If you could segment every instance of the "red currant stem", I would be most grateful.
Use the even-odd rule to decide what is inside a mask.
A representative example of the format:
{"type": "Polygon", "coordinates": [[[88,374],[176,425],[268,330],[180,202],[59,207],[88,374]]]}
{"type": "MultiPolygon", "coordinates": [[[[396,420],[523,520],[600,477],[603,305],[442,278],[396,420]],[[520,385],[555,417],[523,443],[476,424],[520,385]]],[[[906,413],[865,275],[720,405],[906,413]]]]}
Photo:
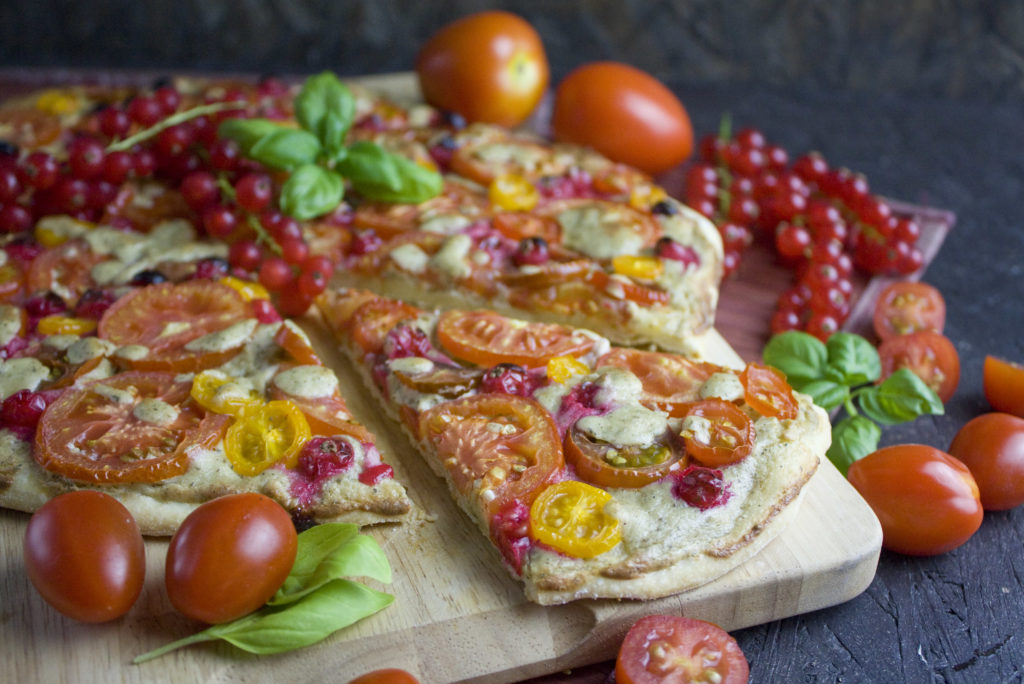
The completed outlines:
{"type": "Polygon", "coordinates": [[[267,232],[260,222],[257,216],[249,212],[245,212],[247,224],[253,229],[257,237],[257,243],[266,245],[276,256],[282,256],[283,250],[273,237],[267,232]]]}
{"type": "Polygon", "coordinates": [[[236,194],[233,186],[226,176],[225,172],[218,172],[216,176],[216,180],[219,188],[226,198],[231,201],[236,201],[236,194]]]}
{"type": "Polygon", "coordinates": [[[241,103],[237,102],[220,102],[199,106],[176,113],[147,128],[141,130],[133,135],[118,141],[114,142],[107,146],[106,153],[129,150],[136,144],[154,137],[166,129],[204,115],[239,108],[241,103]]]}
{"type": "Polygon", "coordinates": [[[718,137],[720,140],[727,141],[731,140],[732,136],[732,124],[731,113],[725,112],[720,120],[718,132],[718,137]]]}

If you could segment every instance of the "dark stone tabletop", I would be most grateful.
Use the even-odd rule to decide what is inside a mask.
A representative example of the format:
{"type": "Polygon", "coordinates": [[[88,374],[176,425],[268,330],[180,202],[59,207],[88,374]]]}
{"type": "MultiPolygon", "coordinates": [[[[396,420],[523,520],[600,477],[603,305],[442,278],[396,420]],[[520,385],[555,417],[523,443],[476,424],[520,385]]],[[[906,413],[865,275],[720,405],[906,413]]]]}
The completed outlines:
{"type": "MultiPolygon", "coordinates": [[[[820,3],[814,0],[756,0],[722,4],[711,0],[544,2],[502,3],[529,19],[542,33],[556,80],[580,63],[600,59],[624,60],[656,74],[684,100],[698,134],[714,131],[726,111],[737,125],[756,127],[794,153],[819,149],[831,163],[867,174],[875,193],[955,211],[958,222],[922,278],[942,290],[948,306],[946,334],[955,344],[962,362],[961,383],[943,415],[884,430],[883,443],[921,442],[945,449],[964,422],[989,409],[982,393],[982,363],[986,353],[1024,362],[1024,2],[973,3],[933,0],[820,3]]],[[[883,551],[875,579],[865,593],[839,606],[736,632],[756,682],[1021,682],[1024,661],[1024,510],[986,514],[981,528],[963,547],[934,558],[911,558],[883,551]]],[[[184,0],[62,2],[51,0],[0,3],[0,66],[119,67],[300,73],[329,68],[346,75],[410,70],[418,44],[444,23],[484,4],[462,0],[437,5],[410,1],[244,0],[240,2],[184,0]]],[[[577,680],[603,682],[611,669],[608,664],[577,673],[577,680]]]]}

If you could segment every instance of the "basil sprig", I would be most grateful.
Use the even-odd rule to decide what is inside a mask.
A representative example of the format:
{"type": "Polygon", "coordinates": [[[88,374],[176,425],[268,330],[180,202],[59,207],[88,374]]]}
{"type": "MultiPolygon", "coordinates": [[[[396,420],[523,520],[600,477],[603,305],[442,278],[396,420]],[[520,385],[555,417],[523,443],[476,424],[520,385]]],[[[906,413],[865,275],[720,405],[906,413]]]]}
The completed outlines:
{"type": "Polygon", "coordinates": [[[346,179],[354,191],[368,199],[387,202],[419,203],[436,196],[442,190],[442,178],[438,172],[395,154],[368,140],[346,145],[346,138],[355,118],[355,100],[348,87],[332,73],[326,72],[307,79],[294,101],[296,119],[302,128],[295,128],[265,119],[228,119],[219,126],[219,134],[238,143],[244,155],[269,167],[287,172],[290,176],[281,188],[281,205],[284,212],[302,221],[329,213],[337,207],[344,197],[346,179]]]}
{"type": "Polygon", "coordinates": [[[347,578],[364,577],[383,583],[391,583],[391,571],[387,560],[376,541],[358,532],[358,526],[345,523],[327,523],[299,533],[296,560],[290,573],[281,587],[263,608],[230,622],[214,625],[196,634],[178,640],[136,657],[132,663],[139,664],[186,646],[221,639],[254,654],[273,654],[309,646],[322,640],[331,634],[379,611],[391,604],[394,597],[347,578]]]}
{"type": "Polygon", "coordinates": [[[831,446],[827,453],[830,460],[844,475],[853,462],[877,450],[881,434],[878,424],[891,425],[910,421],[922,415],[941,415],[944,411],[943,404],[934,391],[909,369],[901,368],[880,383],[874,384],[881,376],[881,362],[876,348],[864,338],[853,333],[837,332],[829,338],[827,344],[804,332],[790,331],[774,336],[763,350],[764,362],[784,372],[793,388],[811,396],[815,403],[828,411],[843,406],[846,416],[833,425],[831,446]]]}

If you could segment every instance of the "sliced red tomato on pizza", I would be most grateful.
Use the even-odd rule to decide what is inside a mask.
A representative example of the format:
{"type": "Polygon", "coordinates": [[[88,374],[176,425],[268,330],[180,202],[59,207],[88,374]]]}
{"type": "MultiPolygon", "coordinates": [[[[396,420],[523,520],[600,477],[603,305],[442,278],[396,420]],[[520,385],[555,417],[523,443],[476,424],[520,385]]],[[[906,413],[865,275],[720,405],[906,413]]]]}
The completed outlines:
{"type": "Polygon", "coordinates": [[[179,372],[194,372],[220,365],[238,353],[248,338],[242,328],[250,318],[250,307],[236,290],[221,283],[202,280],[193,280],[177,284],[165,283],[144,287],[128,293],[109,308],[99,321],[98,335],[120,346],[139,345],[148,349],[148,353],[138,358],[127,359],[126,363],[139,370],[161,370],[179,372]]]}
{"type": "Polygon", "coordinates": [[[378,353],[382,350],[384,342],[389,331],[403,321],[415,319],[420,311],[411,305],[402,302],[373,297],[359,305],[350,316],[348,325],[352,331],[352,339],[365,353],[378,353]]]}
{"type": "Polygon", "coordinates": [[[711,375],[722,369],[714,364],[687,359],[676,355],[625,348],[615,348],[597,360],[596,367],[613,366],[628,370],[640,379],[645,393],[640,402],[649,407],[664,411],[675,417],[683,416],[697,398],[700,387],[711,375]]]}
{"type": "Polygon", "coordinates": [[[445,351],[464,361],[487,367],[503,363],[511,363],[529,367],[543,366],[552,358],[569,355],[580,356],[590,351],[597,342],[596,338],[579,333],[568,327],[552,323],[526,322],[514,320],[489,311],[447,311],[440,316],[437,328],[438,340],[445,351]]]}
{"type": "Polygon", "coordinates": [[[541,488],[565,466],[557,428],[549,413],[534,400],[511,395],[474,395],[437,405],[420,415],[419,434],[435,450],[433,455],[448,472],[457,491],[470,499],[488,516],[506,502],[517,500],[528,506],[541,488]]]}
{"type": "Polygon", "coordinates": [[[659,480],[671,473],[681,469],[685,463],[683,450],[668,439],[668,435],[648,446],[615,445],[595,440],[574,427],[567,431],[564,444],[565,461],[573,466],[577,475],[587,482],[603,487],[638,488],[659,480]]]}
{"type": "Polygon", "coordinates": [[[769,366],[753,362],[747,365],[739,377],[744,389],[744,398],[748,405],[761,415],[783,419],[793,419],[798,415],[799,405],[788,382],[780,372],[769,366]]]}
{"type": "Polygon", "coordinates": [[[49,406],[41,418],[37,431],[34,457],[42,468],[73,480],[103,483],[134,483],[157,482],[182,474],[188,469],[190,451],[197,448],[212,448],[223,434],[231,417],[208,412],[190,398],[191,382],[177,382],[173,373],[129,371],[101,380],[70,388],[49,406]]]}
{"type": "Polygon", "coordinates": [[[52,249],[46,249],[33,260],[26,275],[26,289],[29,294],[52,291],[61,296],[67,303],[72,304],[87,290],[96,285],[91,273],[94,266],[108,258],[93,251],[84,240],[72,239],[52,249]]]}
{"type": "Polygon", "coordinates": [[[749,416],[734,404],[720,399],[707,399],[692,403],[685,412],[682,435],[687,453],[702,464],[714,467],[728,465],[738,462],[751,453],[755,438],[754,426],[749,416]]]}

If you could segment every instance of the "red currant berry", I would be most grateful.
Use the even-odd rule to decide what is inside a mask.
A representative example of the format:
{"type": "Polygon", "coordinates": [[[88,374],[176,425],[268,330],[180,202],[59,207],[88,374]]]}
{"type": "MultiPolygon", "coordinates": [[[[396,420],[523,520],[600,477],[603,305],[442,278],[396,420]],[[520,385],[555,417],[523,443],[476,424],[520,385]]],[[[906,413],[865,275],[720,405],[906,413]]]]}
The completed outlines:
{"type": "Polygon", "coordinates": [[[772,334],[778,334],[782,332],[799,329],[802,323],[800,315],[795,310],[789,309],[777,309],[774,313],[771,319],[771,328],[772,334]]]}
{"type": "Polygon", "coordinates": [[[60,178],[54,188],[54,199],[57,206],[60,210],[69,213],[76,212],[88,206],[88,185],[83,179],[65,176],[60,178]]]}
{"type": "Polygon", "coordinates": [[[241,154],[239,146],[234,140],[226,139],[220,139],[213,143],[209,147],[209,156],[210,164],[214,169],[224,171],[231,171],[235,169],[238,164],[241,154]]]}
{"type": "Polygon", "coordinates": [[[278,293],[278,307],[281,313],[287,316],[292,317],[300,316],[306,313],[312,304],[313,297],[306,295],[298,286],[285,288],[278,293]]]}
{"type": "Polygon", "coordinates": [[[282,216],[280,220],[270,229],[271,236],[280,244],[289,241],[301,241],[303,236],[301,227],[297,220],[289,216],[282,216]]]}
{"type": "Polygon", "coordinates": [[[236,202],[244,209],[253,213],[262,212],[270,203],[273,192],[273,185],[269,175],[262,173],[247,173],[239,179],[235,185],[236,202]]]}
{"type": "Polygon", "coordinates": [[[143,178],[149,178],[154,174],[158,164],[155,154],[149,148],[143,148],[133,153],[134,171],[136,177],[143,178]]]}
{"type": "Polygon", "coordinates": [[[309,254],[309,249],[305,242],[300,239],[289,239],[279,243],[281,250],[283,259],[290,264],[297,265],[305,261],[309,254]]]}
{"type": "Polygon", "coordinates": [[[99,126],[102,133],[111,139],[117,139],[125,136],[131,128],[131,120],[128,114],[122,108],[111,106],[104,109],[99,113],[98,120],[99,126]]]}
{"type": "Polygon", "coordinates": [[[186,175],[182,180],[180,191],[186,203],[195,211],[200,211],[220,201],[220,190],[217,179],[213,174],[207,171],[195,171],[186,175]]]}
{"type": "Polygon", "coordinates": [[[517,265],[521,266],[526,265],[539,265],[547,262],[551,258],[547,241],[543,237],[536,236],[522,239],[512,257],[513,262],[517,265]]]}
{"type": "Polygon", "coordinates": [[[25,159],[20,167],[23,183],[37,190],[44,190],[53,186],[58,180],[60,169],[60,165],[52,155],[37,151],[29,154],[25,159]]]}
{"type": "Polygon", "coordinates": [[[228,256],[229,263],[234,267],[249,271],[255,271],[259,265],[262,258],[262,253],[258,245],[254,242],[250,240],[242,240],[231,245],[228,256]]]}
{"type": "Polygon", "coordinates": [[[154,125],[163,118],[163,110],[160,104],[155,98],[147,96],[140,96],[132,99],[127,108],[127,113],[132,120],[143,127],[149,127],[154,125]]]}
{"type": "Polygon", "coordinates": [[[200,260],[196,265],[196,269],[194,275],[195,278],[202,279],[217,280],[227,275],[230,267],[227,261],[218,257],[210,257],[200,260]]]}
{"type": "Polygon", "coordinates": [[[776,145],[769,145],[764,148],[766,162],[765,167],[776,172],[780,172],[785,169],[789,162],[789,156],[785,149],[776,145]]]}
{"type": "Polygon", "coordinates": [[[23,186],[18,174],[14,167],[6,167],[0,167],[0,202],[14,202],[19,196],[23,190],[23,186]]]}
{"type": "Polygon", "coordinates": [[[250,302],[252,308],[254,317],[262,324],[268,324],[280,321],[281,317],[270,301],[266,299],[255,299],[250,302]]]}
{"type": "Polygon", "coordinates": [[[873,196],[866,196],[855,209],[861,220],[875,228],[884,235],[888,235],[892,232],[890,227],[889,220],[892,214],[891,209],[887,203],[879,197],[873,196]]]}
{"type": "Polygon", "coordinates": [[[230,235],[236,228],[238,224],[238,218],[231,208],[223,205],[214,205],[206,208],[202,213],[202,221],[204,228],[208,234],[215,237],[224,238],[230,235]]]}
{"type": "Polygon", "coordinates": [[[749,225],[753,224],[759,214],[759,207],[755,199],[748,195],[739,195],[734,193],[729,206],[728,217],[730,221],[743,225],[749,225]]]}
{"type": "Polygon", "coordinates": [[[104,180],[99,180],[88,184],[88,207],[96,209],[104,209],[111,203],[115,201],[119,192],[119,186],[104,180]]]}
{"type": "Polygon", "coordinates": [[[699,266],[700,262],[700,258],[696,251],[689,245],[685,245],[667,236],[659,239],[655,246],[655,255],[661,258],[679,261],[686,265],[694,264],[699,266]]]}
{"type": "Polygon", "coordinates": [[[775,237],[775,247],[778,254],[785,260],[792,261],[804,256],[811,244],[811,236],[807,229],[802,226],[790,223],[782,223],[777,226],[775,237]]]}
{"type": "Polygon", "coordinates": [[[312,299],[321,293],[326,289],[328,282],[326,276],[317,270],[312,272],[304,272],[299,275],[297,279],[297,287],[304,296],[312,299]]]}
{"type": "Polygon", "coordinates": [[[13,203],[0,206],[0,231],[8,233],[16,233],[29,230],[33,224],[33,218],[31,212],[22,205],[13,203]]]}
{"type": "Polygon", "coordinates": [[[283,259],[278,257],[272,257],[267,259],[260,265],[259,272],[259,281],[266,288],[271,291],[282,291],[293,279],[293,274],[291,266],[283,259]]]}
{"type": "Polygon", "coordinates": [[[115,151],[108,154],[105,159],[102,174],[102,179],[107,182],[117,185],[123,184],[132,174],[135,170],[135,161],[131,153],[124,151],[115,151]]]}
{"type": "Polygon", "coordinates": [[[730,169],[741,175],[755,176],[759,172],[768,164],[763,151],[759,148],[742,148],[730,154],[729,161],[730,169]]]}
{"type": "Polygon", "coordinates": [[[750,127],[739,130],[735,135],[735,139],[742,147],[749,148],[763,148],[767,143],[764,135],[758,130],[750,127]]]}
{"type": "Polygon", "coordinates": [[[822,180],[829,171],[828,165],[825,159],[820,153],[813,151],[796,159],[793,164],[793,171],[807,182],[816,184],[820,186],[822,180]]]}
{"type": "Polygon", "coordinates": [[[187,124],[180,124],[163,130],[157,135],[155,143],[158,155],[166,159],[172,158],[181,155],[194,143],[195,139],[194,133],[191,127],[187,124]]]}
{"type": "Polygon", "coordinates": [[[157,89],[153,95],[154,100],[159,104],[164,117],[174,113],[180,105],[182,100],[181,94],[172,86],[164,86],[157,89]]]}
{"type": "Polygon", "coordinates": [[[812,312],[806,323],[805,331],[823,341],[827,341],[829,337],[839,329],[839,321],[833,316],[826,313],[822,313],[812,312]]]}
{"type": "Polygon", "coordinates": [[[88,137],[78,137],[68,145],[68,164],[72,175],[78,178],[88,180],[98,177],[103,171],[105,156],[104,146],[98,141],[88,137]]]}
{"type": "Polygon", "coordinates": [[[916,243],[920,236],[921,232],[919,224],[911,218],[901,217],[895,217],[895,226],[893,232],[894,239],[906,242],[912,244],[916,243]]]}
{"type": "Polygon", "coordinates": [[[308,258],[304,261],[301,267],[303,272],[319,273],[329,279],[334,271],[334,264],[330,258],[322,255],[316,255],[308,258]]]}
{"type": "Polygon", "coordinates": [[[720,225],[718,228],[723,240],[723,244],[725,248],[737,251],[741,251],[749,246],[753,240],[753,236],[750,230],[745,226],[731,221],[720,225]]]}

